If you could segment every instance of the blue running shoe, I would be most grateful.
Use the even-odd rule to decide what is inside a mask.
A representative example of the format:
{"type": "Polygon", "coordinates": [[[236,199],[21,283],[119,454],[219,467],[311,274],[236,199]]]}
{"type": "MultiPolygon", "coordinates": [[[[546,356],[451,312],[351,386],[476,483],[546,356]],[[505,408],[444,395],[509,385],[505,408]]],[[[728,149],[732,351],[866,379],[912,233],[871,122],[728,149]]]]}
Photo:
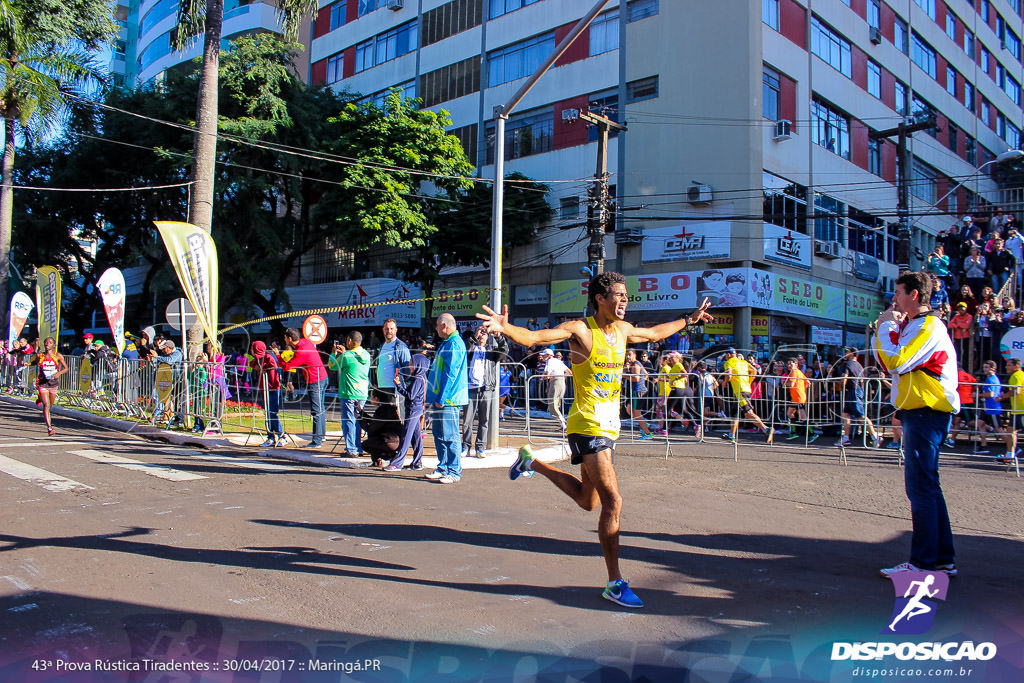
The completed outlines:
{"type": "Polygon", "coordinates": [[[523,445],[519,450],[518,456],[515,462],[509,467],[509,476],[511,480],[515,480],[521,476],[527,477],[531,477],[534,473],[532,466],[534,458],[532,451],[529,445],[523,445]]]}
{"type": "Polygon", "coordinates": [[[621,606],[632,608],[643,608],[643,603],[638,597],[630,588],[627,581],[621,579],[609,583],[604,590],[602,594],[603,597],[621,606]]]}
{"type": "Polygon", "coordinates": [[[641,432],[641,433],[637,438],[638,441],[641,441],[653,439],[653,435],[649,433],[645,433],[641,432]]]}

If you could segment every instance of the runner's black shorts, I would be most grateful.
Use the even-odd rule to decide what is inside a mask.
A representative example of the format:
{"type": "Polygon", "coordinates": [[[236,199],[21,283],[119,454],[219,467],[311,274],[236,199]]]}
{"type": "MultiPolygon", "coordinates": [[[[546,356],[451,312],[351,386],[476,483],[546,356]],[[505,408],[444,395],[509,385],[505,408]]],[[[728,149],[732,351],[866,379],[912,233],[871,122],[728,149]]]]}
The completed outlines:
{"type": "Polygon", "coordinates": [[[571,464],[576,465],[582,464],[584,455],[597,453],[603,450],[610,450],[614,459],[614,452],[615,444],[614,440],[604,436],[599,436],[576,434],[568,434],[568,442],[571,454],[571,464]]]}

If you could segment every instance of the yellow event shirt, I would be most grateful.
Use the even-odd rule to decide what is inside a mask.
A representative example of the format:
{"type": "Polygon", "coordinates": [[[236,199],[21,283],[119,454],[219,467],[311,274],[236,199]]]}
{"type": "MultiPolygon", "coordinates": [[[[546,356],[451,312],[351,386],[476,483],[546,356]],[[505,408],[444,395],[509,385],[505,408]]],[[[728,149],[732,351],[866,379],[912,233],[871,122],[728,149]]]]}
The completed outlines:
{"type": "Polygon", "coordinates": [[[1011,413],[1016,414],[1024,414],[1024,371],[1018,370],[1011,374],[1007,381],[1007,387],[1016,387],[1016,393],[1010,398],[1011,413]]]}
{"type": "Polygon", "coordinates": [[[723,367],[727,372],[731,373],[730,382],[734,393],[738,396],[743,393],[751,393],[750,376],[750,365],[745,361],[734,355],[724,363],[723,367]]]}
{"type": "Polygon", "coordinates": [[[614,332],[615,338],[613,344],[609,341],[591,316],[585,320],[592,334],[592,348],[588,358],[578,363],[573,361],[572,372],[576,395],[567,419],[567,433],[591,436],[603,436],[613,439],[617,438],[620,430],[620,403],[621,379],[625,357],[626,337],[616,328],[614,332]]]}

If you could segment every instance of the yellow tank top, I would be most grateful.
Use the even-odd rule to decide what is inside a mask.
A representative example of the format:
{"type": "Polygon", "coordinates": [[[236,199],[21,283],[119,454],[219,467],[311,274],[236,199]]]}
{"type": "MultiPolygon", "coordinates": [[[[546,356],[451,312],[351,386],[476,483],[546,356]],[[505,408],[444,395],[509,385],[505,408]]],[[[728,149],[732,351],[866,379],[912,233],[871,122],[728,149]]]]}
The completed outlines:
{"type": "Polygon", "coordinates": [[[592,333],[592,348],[588,358],[578,363],[573,359],[572,370],[575,392],[575,398],[567,419],[567,433],[617,438],[620,430],[620,405],[621,379],[625,357],[626,337],[616,328],[614,344],[610,343],[592,317],[587,317],[586,322],[592,333]]]}

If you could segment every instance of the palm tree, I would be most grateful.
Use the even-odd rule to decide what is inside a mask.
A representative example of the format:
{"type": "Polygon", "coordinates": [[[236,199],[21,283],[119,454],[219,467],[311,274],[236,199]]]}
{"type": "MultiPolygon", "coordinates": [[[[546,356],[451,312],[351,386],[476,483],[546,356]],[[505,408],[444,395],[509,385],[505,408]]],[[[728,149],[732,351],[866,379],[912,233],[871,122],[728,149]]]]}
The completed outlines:
{"type": "MultiPolygon", "coordinates": [[[[224,0],[180,0],[178,12],[178,26],[174,39],[175,49],[183,49],[205,31],[196,115],[197,129],[194,140],[192,178],[193,184],[189,200],[188,221],[209,233],[212,224],[218,112],[218,71],[224,7],[224,0]]],[[[315,15],[318,9],[318,0],[278,0],[275,7],[286,39],[295,40],[303,17],[315,15]]]]}
{"type": "Polygon", "coordinates": [[[8,271],[9,267],[13,209],[13,179],[17,133],[27,138],[50,131],[59,124],[67,110],[69,98],[82,94],[86,89],[104,83],[104,76],[89,54],[98,47],[113,40],[117,30],[111,7],[105,0],[88,0],[78,3],[63,3],[58,0],[0,0],[0,115],[4,123],[2,170],[0,177],[0,311],[6,321],[8,271]]]}

